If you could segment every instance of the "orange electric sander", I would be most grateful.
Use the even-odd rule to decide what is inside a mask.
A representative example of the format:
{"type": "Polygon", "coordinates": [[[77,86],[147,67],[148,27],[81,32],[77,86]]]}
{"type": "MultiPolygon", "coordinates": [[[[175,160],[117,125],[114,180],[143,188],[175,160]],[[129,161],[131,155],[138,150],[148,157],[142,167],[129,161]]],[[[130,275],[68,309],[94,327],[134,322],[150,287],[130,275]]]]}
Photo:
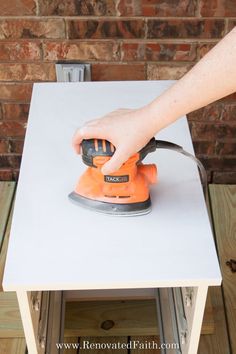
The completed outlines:
{"type": "Polygon", "coordinates": [[[158,148],[163,148],[177,151],[191,158],[197,163],[201,173],[202,179],[206,182],[206,173],[204,168],[200,161],[194,156],[187,152],[180,146],[170,142],[158,140],[152,138],[140,151],[136,153],[127,160],[118,171],[109,175],[102,175],[101,170],[102,166],[111,158],[115,151],[115,147],[108,141],[99,139],[93,139],[83,140],[81,145],[82,157],[83,162],[89,167],[80,178],[74,190],[69,196],[72,201],[86,208],[113,215],[128,216],[140,215],[149,213],[151,209],[151,201],[149,191],[149,185],[157,182],[157,169],[155,164],[143,164],[142,162],[149,152],[153,152],[158,148]]]}

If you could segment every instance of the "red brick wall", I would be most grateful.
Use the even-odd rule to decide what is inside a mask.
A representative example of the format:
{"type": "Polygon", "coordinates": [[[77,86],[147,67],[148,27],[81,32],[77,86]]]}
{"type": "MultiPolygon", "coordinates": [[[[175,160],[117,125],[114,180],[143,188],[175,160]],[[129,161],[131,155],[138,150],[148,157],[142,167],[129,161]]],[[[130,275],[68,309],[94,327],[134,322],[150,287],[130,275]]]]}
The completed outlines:
{"type": "MultiPolygon", "coordinates": [[[[92,80],[127,80],[178,79],[185,73],[223,36],[236,24],[236,0],[62,0],[0,0],[0,179],[10,180],[17,178],[22,150],[32,86],[33,81],[56,81],[54,63],[60,60],[79,60],[92,63],[92,80]]],[[[209,180],[218,183],[236,183],[236,94],[188,115],[196,151],[209,171],[209,180]]]]}

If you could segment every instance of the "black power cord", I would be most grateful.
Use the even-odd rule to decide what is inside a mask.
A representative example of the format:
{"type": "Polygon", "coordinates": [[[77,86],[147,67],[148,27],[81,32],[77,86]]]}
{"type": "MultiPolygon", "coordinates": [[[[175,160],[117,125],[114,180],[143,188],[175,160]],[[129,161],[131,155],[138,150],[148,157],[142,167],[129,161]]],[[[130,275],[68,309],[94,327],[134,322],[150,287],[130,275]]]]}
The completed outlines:
{"type": "Polygon", "coordinates": [[[203,165],[200,160],[193,155],[186,151],[181,146],[171,142],[160,140],[155,140],[156,144],[156,149],[166,149],[178,152],[194,161],[197,165],[199,169],[200,173],[201,180],[205,197],[206,197],[207,187],[207,174],[205,169],[203,165]]]}

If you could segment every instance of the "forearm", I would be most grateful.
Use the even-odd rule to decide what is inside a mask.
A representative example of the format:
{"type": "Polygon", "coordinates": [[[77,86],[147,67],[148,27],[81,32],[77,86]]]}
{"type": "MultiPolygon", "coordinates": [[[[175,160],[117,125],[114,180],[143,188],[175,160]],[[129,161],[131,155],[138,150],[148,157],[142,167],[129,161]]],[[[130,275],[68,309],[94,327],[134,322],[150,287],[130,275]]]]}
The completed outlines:
{"type": "Polygon", "coordinates": [[[190,70],[187,74],[175,83],[175,84],[147,106],[144,108],[148,110],[151,121],[157,132],[170,124],[180,117],[188,113],[230,94],[236,91],[236,27],[227,35],[190,70]]]}
{"type": "Polygon", "coordinates": [[[187,73],[184,77],[179,80],[170,88],[148,105],[139,109],[129,110],[119,110],[108,114],[100,119],[92,120],[84,126],[77,130],[73,139],[73,145],[78,153],[80,149],[81,140],[95,138],[109,140],[116,148],[115,153],[109,161],[102,167],[102,173],[106,174],[113,173],[131,156],[141,149],[156,133],[173,122],[180,117],[190,112],[206,105],[236,91],[236,28],[226,36],[187,73]]]}

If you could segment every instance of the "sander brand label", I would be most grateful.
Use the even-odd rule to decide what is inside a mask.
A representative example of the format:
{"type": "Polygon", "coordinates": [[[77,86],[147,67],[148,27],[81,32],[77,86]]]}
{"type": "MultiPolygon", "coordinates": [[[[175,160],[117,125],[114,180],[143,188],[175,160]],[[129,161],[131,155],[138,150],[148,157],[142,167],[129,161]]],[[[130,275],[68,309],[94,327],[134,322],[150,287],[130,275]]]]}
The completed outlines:
{"type": "Polygon", "coordinates": [[[127,175],[117,176],[113,176],[105,175],[104,177],[104,181],[110,183],[121,183],[128,182],[129,180],[129,176],[127,175]]]}

